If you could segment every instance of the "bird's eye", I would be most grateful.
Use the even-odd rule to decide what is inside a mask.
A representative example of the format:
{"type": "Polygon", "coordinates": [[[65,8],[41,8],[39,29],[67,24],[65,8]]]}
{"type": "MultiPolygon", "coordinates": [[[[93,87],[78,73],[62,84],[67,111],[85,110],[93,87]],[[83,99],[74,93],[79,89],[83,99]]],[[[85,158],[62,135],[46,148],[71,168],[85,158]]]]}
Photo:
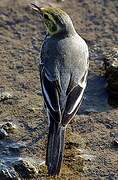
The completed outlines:
{"type": "Polygon", "coordinates": [[[47,14],[44,14],[44,18],[46,19],[50,19],[49,18],[47,14]]]}

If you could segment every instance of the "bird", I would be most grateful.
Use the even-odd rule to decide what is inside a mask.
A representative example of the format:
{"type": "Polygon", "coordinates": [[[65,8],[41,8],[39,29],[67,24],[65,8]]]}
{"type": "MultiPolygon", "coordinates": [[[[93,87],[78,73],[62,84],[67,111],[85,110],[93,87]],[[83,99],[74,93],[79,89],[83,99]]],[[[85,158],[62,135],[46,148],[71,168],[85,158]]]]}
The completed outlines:
{"type": "Polygon", "coordinates": [[[56,176],[60,175],[61,168],[63,163],[64,150],[65,140],[65,135],[67,126],[74,117],[79,109],[80,105],[82,101],[84,92],[86,87],[89,65],[89,55],[88,46],[83,38],[79,35],[75,29],[72,21],[69,15],[63,10],[57,7],[40,7],[33,3],[32,6],[42,17],[42,19],[47,30],[47,32],[42,45],[41,50],[41,56],[40,54],[41,59],[39,67],[42,92],[43,97],[47,112],[48,122],[49,127],[48,134],[48,138],[46,154],[46,163],[48,171],[48,176],[56,176]]]}

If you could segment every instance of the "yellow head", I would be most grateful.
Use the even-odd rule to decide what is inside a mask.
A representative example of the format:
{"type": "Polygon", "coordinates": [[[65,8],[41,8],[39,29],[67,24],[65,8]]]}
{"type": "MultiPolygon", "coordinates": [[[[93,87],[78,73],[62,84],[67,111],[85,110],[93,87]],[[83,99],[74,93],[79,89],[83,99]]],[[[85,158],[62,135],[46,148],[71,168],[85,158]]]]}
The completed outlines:
{"type": "Polygon", "coordinates": [[[69,16],[64,11],[59,8],[50,7],[42,8],[39,7],[33,4],[33,5],[35,8],[35,10],[39,10],[38,11],[42,16],[44,20],[45,25],[49,34],[52,35],[54,35],[60,33],[67,33],[72,32],[72,29],[74,32],[74,28],[71,20],[69,16]]]}

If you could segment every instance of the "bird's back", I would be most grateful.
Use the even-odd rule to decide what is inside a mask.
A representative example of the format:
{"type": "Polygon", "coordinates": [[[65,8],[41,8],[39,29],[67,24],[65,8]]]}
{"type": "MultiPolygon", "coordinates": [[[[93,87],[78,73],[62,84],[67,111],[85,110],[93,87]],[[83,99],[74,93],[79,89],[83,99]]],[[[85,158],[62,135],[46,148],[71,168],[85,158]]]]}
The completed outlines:
{"type": "Polygon", "coordinates": [[[46,37],[44,43],[42,47],[41,58],[41,62],[44,64],[45,70],[48,76],[48,79],[52,81],[58,80],[61,86],[60,103],[61,107],[64,108],[67,98],[67,91],[70,81],[70,79],[77,84],[80,82],[85,72],[88,67],[87,63],[88,59],[88,48],[84,40],[77,34],[74,35],[76,36],[66,37],[61,36],[54,38],[56,37],[46,37]]]}
{"type": "Polygon", "coordinates": [[[47,36],[42,47],[41,56],[41,61],[44,65],[47,72],[51,80],[55,80],[59,79],[62,85],[62,87],[67,89],[70,77],[71,76],[73,76],[74,79],[77,83],[82,77],[84,72],[87,67],[88,55],[88,48],[84,40],[77,34],[74,35],[76,36],[66,37],[49,37],[47,36]]]}

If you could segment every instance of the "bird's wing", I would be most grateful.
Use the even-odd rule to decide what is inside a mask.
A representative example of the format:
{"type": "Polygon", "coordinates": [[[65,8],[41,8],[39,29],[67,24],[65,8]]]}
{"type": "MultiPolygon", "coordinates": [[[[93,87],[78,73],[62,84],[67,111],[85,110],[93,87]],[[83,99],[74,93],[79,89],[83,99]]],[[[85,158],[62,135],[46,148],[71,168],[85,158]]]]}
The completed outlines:
{"type": "Polygon", "coordinates": [[[88,71],[88,69],[87,69],[84,74],[82,78],[79,83],[80,84],[75,84],[75,83],[71,77],[70,81],[67,91],[67,99],[65,109],[63,113],[62,119],[62,123],[65,127],[67,125],[74,116],[78,110],[79,107],[81,103],[84,91],[86,86],[86,82],[88,71]]]}
{"type": "Polygon", "coordinates": [[[48,77],[48,76],[44,67],[43,64],[40,64],[40,77],[41,81],[42,91],[44,98],[44,100],[48,109],[48,111],[55,121],[60,122],[61,120],[61,112],[59,102],[60,90],[61,92],[60,88],[61,88],[58,80],[51,81],[48,77]]]}

